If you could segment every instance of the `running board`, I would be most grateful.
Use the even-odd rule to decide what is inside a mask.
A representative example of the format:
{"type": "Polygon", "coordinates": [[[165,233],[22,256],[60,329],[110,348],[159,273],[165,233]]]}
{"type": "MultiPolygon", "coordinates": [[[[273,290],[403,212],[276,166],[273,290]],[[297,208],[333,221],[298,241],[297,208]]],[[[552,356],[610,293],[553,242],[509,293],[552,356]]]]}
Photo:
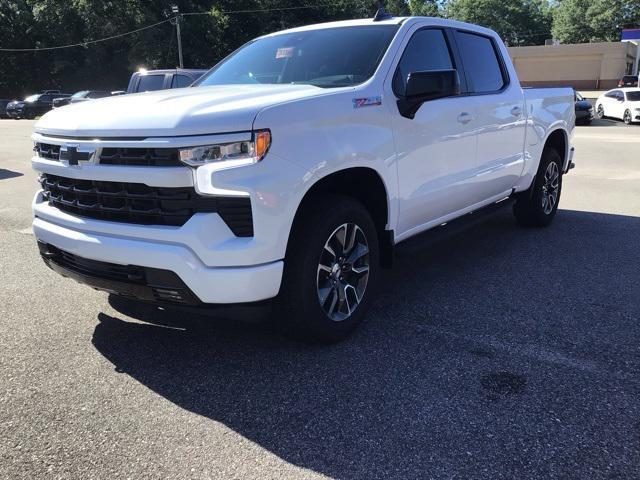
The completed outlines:
{"type": "Polygon", "coordinates": [[[516,199],[516,195],[512,194],[511,196],[505,199],[486,206],[445,223],[420,233],[401,242],[396,245],[396,251],[399,244],[402,251],[416,251],[455,235],[484,222],[489,217],[499,211],[504,207],[512,205],[516,199]]]}

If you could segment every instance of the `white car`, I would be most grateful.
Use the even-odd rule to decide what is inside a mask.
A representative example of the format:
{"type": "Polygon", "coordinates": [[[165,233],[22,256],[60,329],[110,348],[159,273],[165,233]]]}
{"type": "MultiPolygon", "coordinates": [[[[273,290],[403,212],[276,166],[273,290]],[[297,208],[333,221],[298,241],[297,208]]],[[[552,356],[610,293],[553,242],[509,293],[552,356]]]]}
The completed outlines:
{"type": "Polygon", "coordinates": [[[627,125],[636,122],[640,122],[640,88],[618,88],[606,92],[597,99],[595,107],[597,117],[602,118],[606,117],[615,118],[623,120],[627,125]]]}
{"type": "Polygon", "coordinates": [[[419,17],[395,18],[379,12],[376,18],[314,25],[266,35],[236,50],[188,88],[127,95],[73,105],[47,113],[35,126],[33,168],[40,173],[41,190],[35,195],[33,229],[45,262],[55,271],[102,290],[142,300],[181,305],[243,304],[275,299],[275,319],[285,332],[321,342],[343,339],[361,322],[374,295],[381,268],[391,266],[395,245],[417,234],[513,202],[515,217],[522,225],[547,226],[555,217],[565,173],[573,166],[571,140],[575,117],[572,88],[522,89],[506,48],[496,33],[485,28],[449,20],[419,17]]]}

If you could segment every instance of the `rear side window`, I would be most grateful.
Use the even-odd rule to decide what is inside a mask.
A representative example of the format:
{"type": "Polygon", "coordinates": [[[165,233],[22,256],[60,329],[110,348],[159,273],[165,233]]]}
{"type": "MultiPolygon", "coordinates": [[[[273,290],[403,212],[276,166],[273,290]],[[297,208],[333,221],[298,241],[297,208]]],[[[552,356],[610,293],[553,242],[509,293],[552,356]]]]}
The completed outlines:
{"type": "Polygon", "coordinates": [[[146,75],[140,76],[137,91],[140,92],[160,90],[163,88],[165,75],[161,74],[162,75],[146,75]]]}
{"type": "Polygon", "coordinates": [[[393,89],[396,94],[402,96],[405,94],[407,78],[410,73],[437,70],[444,70],[453,69],[453,64],[448,46],[443,31],[439,29],[423,29],[413,34],[404,51],[393,79],[393,89]]]}
{"type": "Polygon", "coordinates": [[[458,32],[457,37],[458,45],[464,66],[466,77],[471,89],[475,93],[488,93],[498,91],[504,87],[506,83],[497,53],[492,40],[490,38],[466,32],[458,32]]]}
{"type": "Polygon", "coordinates": [[[175,75],[172,80],[172,84],[171,88],[182,88],[187,87],[193,83],[193,80],[189,77],[185,75],[175,75]]]}

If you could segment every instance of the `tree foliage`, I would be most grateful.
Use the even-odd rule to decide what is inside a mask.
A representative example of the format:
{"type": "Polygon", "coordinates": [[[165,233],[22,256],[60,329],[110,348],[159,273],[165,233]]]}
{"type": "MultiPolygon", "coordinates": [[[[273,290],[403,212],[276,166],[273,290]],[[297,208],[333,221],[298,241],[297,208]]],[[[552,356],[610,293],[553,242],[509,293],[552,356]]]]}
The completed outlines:
{"type": "MultiPolygon", "coordinates": [[[[250,39],[265,33],[299,25],[351,18],[371,17],[381,3],[375,0],[320,0],[316,3],[297,0],[0,0],[0,48],[32,48],[84,43],[142,28],[167,19],[171,3],[178,3],[181,12],[206,14],[185,16],[182,29],[185,66],[193,68],[210,67],[230,52],[250,39]],[[247,10],[267,10],[259,12],[229,13],[247,10]],[[313,8],[300,9],[302,4],[313,8]]],[[[640,0],[489,0],[384,0],[387,11],[396,15],[443,16],[486,26],[498,32],[510,46],[541,44],[552,35],[564,42],[618,40],[621,26],[640,22],[640,0]]],[[[24,53],[0,52],[0,97],[16,97],[46,89],[57,88],[69,92],[85,89],[124,89],[132,72],[139,68],[171,68],[178,64],[175,29],[169,22],[131,35],[93,44],[65,49],[24,53]]]]}
{"type": "Polygon", "coordinates": [[[640,0],[560,0],[554,10],[553,21],[553,37],[564,43],[573,43],[615,41],[620,40],[620,32],[623,27],[637,25],[640,21],[640,0]]]}
{"type": "Polygon", "coordinates": [[[551,10],[547,0],[450,0],[445,7],[446,17],[485,26],[498,32],[506,43],[511,46],[544,44],[544,40],[551,37],[551,10]]]}

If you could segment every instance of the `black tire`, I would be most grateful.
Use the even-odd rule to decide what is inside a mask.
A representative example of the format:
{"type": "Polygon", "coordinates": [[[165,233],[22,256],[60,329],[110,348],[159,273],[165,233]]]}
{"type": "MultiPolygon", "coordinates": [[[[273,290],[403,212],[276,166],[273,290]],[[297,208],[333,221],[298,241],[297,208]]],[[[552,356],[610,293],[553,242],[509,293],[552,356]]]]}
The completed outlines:
{"type": "MultiPolygon", "coordinates": [[[[333,343],[348,337],[363,320],[374,293],[380,269],[378,236],[375,225],[367,209],[358,201],[348,196],[328,194],[316,199],[300,213],[301,217],[296,223],[288,246],[281,289],[274,313],[274,319],[277,326],[285,335],[315,343],[333,343]],[[324,282],[341,282],[343,271],[345,281],[350,281],[348,275],[356,276],[356,283],[361,289],[362,273],[356,271],[361,269],[368,262],[368,277],[365,282],[360,301],[346,318],[338,320],[330,318],[321,305],[320,298],[320,283],[324,286],[331,284],[324,282]],[[352,238],[348,225],[357,225],[359,232],[351,226],[354,240],[358,234],[353,252],[362,245],[368,244],[368,254],[364,255],[350,267],[339,268],[339,264],[328,251],[334,250],[339,254],[339,249],[332,244],[329,250],[324,246],[342,235],[335,233],[346,224],[345,237],[352,238]],[[332,275],[319,267],[320,263],[337,265],[332,275]],[[340,275],[340,279],[334,279],[333,275],[340,275]]],[[[330,287],[326,297],[325,308],[329,309],[332,298],[336,297],[332,314],[337,316],[342,311],[351,310],[349,304],[354,302],[356,289],[340,289],[341,298],[337,288],[330,287]],[[345,294],[350,297],[344,304],[345,294]]],[[[323,287],[322,292],[328,291],[323,287]]]]}
{"type": "Polygon", "coordinates": [[[537,227],[541,227],[549,225],[555,217],[560,199],[562,186],[562,160],[560,154],[553,148],[547,148],[543,152],[538,171],[531,187],[526,191],[519,194],[513,208],[514,214],[518,223],[524,226],[537,227]],[[555,176],[548,173],[553,171],[557,171],[557,184],[554,185],[549,180],[555,176]],[[555,198],[550,209],[551,198],[555,198]],[[552,191],[556,192],[555,197],[553,196],[552,191]]]}
{"type": "Polygon", "coordinates": [[[626,125],[631,125],[632,123],[632,116],[630,110],[626,109],[623,115],[623,120],[626,125]]]}
{"type": "Polygon", "coordinates": [[[599,104],[597,108],[596,115],[598,119],[604,119],[605,117],[604,108],[602,104],[599,104]]]}

